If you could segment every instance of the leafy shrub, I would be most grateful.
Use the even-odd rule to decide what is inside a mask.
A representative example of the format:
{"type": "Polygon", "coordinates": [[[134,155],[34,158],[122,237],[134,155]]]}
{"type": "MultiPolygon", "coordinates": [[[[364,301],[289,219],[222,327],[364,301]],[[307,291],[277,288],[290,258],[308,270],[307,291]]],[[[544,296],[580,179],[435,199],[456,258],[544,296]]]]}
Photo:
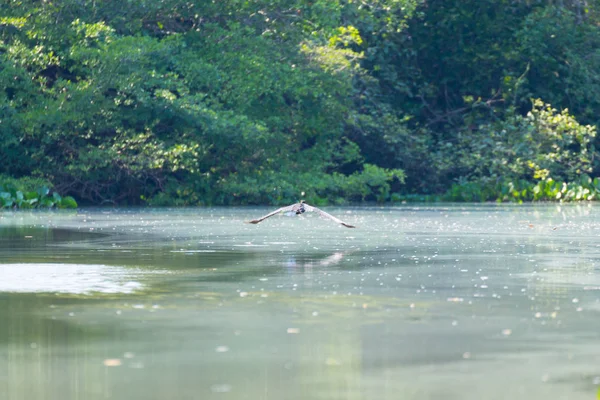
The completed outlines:
{"type": "MultiPolygon", "coordinates": [[[[481,126],[475,130],[466,130],[459,132],[457,142],[442,142],[436,155],[438,169],[450,180],[459,181],[461,186],[468,188],[467,182],[478,182],[484,186],[502,181],[520,181],[535,182],[542,179],[551,178],[558,181],[571,181],[578,180],[580,176],[591,173],[593,168],[594,140],[596,133],[595,126],[579,124],[567,110],[558,111],[540,100],[535,100],[531,111],[525,116],[511,114],[503,121],[481,126]]],[[[485,193],[480,194],[485,197],[485,193]]]]}
{"type": "Polygon", "coordinates": [[[77,203],[74,198],[70,196],[62,197],[56,192],[51,192],[49,188],[50,184],[44,179],[27,177],[19,179],[4,176],[0,176],[0,207],[5,208],[19,208],[23,209],[36,208],[50,208],[54,207],[61,208],[77,208],[77,203]]]}
{"type": "Polygon", "coordinates": [[[594,200],[600,198],[600,179],[582,175],[580,179],[571,182],[559,181],[548,178],[537,181],[517,180],[519,181],[503,180],[495,183],[489,182],[464,182],[455,184],[440,198],[444,201],[475,202],[495,201],[500,202],[515,202],[520,203],[528,201],[557,201],[564,202],[594,200]]]}

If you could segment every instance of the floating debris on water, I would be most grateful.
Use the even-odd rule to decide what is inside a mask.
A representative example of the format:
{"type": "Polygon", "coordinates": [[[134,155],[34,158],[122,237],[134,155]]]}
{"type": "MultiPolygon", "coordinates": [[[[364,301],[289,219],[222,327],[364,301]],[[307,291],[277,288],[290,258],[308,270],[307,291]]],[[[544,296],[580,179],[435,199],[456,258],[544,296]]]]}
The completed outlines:
{"type": "Polygon", "coordinates": [[[206,249],[200,250],[185,250],[181,249],[183,250],[173,250],[169,252],[174,253],[213,253],[218,252],[215,250],[210,250],[206,249]]]}
{"type": "Polygon", "coordinates": [[[232,386],[228,384],[216,384],[211,386],[211,391],[215,393],[226,393],[231,391],[232,390],[232,386]]]}
{"type": "Polygon", "coordinates": [[[463,302],[464,300],[463,298],[457,297],[452,297],[447,299],[448,302],[463,302]]]}
{"type": "Polygon", "coordinates": [[[106,359],[103,361],[103,365],[107,367],[117,367],[122,365],[122,363],[121,359],[106,359]]]}

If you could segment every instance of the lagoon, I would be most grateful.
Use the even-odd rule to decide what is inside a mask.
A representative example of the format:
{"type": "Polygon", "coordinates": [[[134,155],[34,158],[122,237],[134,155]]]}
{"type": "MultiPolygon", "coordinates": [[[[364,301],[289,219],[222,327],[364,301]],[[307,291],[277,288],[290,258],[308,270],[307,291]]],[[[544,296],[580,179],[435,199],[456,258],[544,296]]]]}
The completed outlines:
{"type": "Polygon", "coordinates": [[[83,209],[67,212],[5,212],[0,215],[0,398],[9,400],[68,399],[265,399],[588,399],[597,397],[600,373],[600,206],[588,203],[563,205],[447,204],[324,208],[359,228],[348,229],[314,215],[271,218],[256,226],[243,223],[270,210],[261,208],[127,209],[83,209]]]}

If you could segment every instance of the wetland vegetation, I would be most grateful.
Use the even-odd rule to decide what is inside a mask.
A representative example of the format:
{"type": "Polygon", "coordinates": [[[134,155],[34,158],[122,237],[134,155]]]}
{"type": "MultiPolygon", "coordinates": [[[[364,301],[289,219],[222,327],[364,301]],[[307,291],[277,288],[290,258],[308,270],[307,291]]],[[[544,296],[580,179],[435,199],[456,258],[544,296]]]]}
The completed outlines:
{"type": "MultiPolygon", "coordinates": [[[[195,205],[282,204],[294,202],[303,190],[306,200],[317,205],[367,201],[435,200],[468,201],[594,200],[600,194],[597,127],[600,102],[600,10],[595,2],[579,0],[365,0],[257,0],[207,1],[165,0],[115,1],[70,0],[58,1],[6,0],[0,6],[0,171],[9,179],[41,179],[63,199],[68,195],[87,205],[195,205]]],[[[5,207],[34,200],[22,189],[23,195],[0,196],[5,207]]],[[[53,198],[35,200],[40,206],[53,198]]]]}

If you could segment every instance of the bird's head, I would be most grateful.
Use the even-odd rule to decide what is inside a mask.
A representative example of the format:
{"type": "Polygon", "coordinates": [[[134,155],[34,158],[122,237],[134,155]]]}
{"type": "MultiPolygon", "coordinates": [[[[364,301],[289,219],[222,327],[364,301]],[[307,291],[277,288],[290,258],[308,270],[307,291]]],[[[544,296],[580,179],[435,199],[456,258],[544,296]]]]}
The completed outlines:
{"type": "Polygon", "coordinates": [[[300,204],[305,204],[305,201],[304,200],[300,200],[300,204]]]}

